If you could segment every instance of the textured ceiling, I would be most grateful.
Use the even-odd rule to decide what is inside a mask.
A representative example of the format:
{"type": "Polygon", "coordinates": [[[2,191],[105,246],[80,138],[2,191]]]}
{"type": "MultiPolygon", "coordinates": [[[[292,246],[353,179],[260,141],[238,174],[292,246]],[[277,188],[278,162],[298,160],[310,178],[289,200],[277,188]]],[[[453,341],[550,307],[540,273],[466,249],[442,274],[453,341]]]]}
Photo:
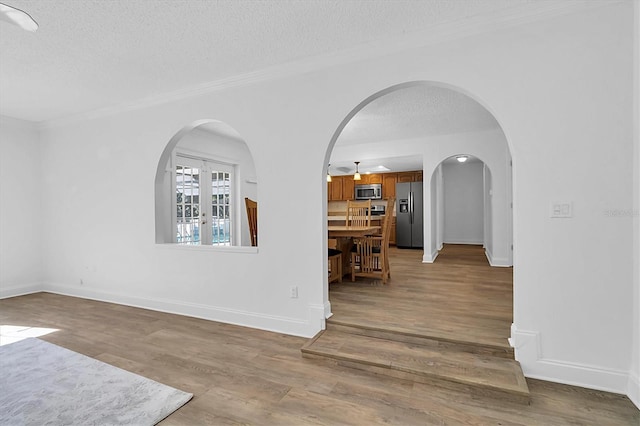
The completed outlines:
{"type": "Polygon", "coordinates": [[[474,100],[463,94],[446,88],[426,85],[418,85],[393,91],[374,100],[357,113],[346,125],[336,142],[330,161],[335,174],[352,174],[355,168],[353,161],[361,160],[360,170],[364,172],[386,171],[381,166],[392,171],[405,171],[422,169],[422,155],[401,156],[389,155],[389,145],[397,144],[407,140],[423,140],[428,144],[428,137],[440,135],[484,131],[501,128],[492,114],[474,100]],[[360,153],[357,158],[353,158],[354,150],[360,153]],[[355,149],[343,149],[351,146],[355,149]]]}
{"type": "Polygon", "coordinates": [[[450,89],[432,86],[422,85],[405,88],[391,92],[374,100],[357,113],[346,125],[337,142],[341,145],[378,141],[390,141],[417,138],[427,135],[440,135],[488,130],[500,128],[492,114],[474,100],[463,94],[450,89]]]}
{"type": "Polygon", "coordinates": [[[29,33],[0,21],[0,114],[40,122],[118,106],[166,93],[174,93],[224,79],[310,58],[326,56],[354,48],[370,47],[415,35],[421,40],[432,30],[454,27],[462,22],[480,17],[489,21],[516,9],[535,14],[541,7],[558,8],[558,0],[274,0],[267,1],[227,0],[212,1],[181,0],[2,0],[28,12],[41,25],[37,33],[29,33]]]}

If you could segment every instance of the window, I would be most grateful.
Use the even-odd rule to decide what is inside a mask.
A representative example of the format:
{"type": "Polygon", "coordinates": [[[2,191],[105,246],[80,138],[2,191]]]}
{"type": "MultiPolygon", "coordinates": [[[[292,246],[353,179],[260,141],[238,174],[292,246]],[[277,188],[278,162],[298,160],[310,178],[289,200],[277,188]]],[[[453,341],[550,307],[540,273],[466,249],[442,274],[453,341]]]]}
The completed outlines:
{"type": "Polygon", "coordinates": [[[209,159],[199,158],[178,154],[175,158],[175,200],[174,217],[176,242],[182,244],[192,244],[226,246],[234,245],[233,223],[233,201],[235,189],[233,183],[234,166],[209,159]]]}

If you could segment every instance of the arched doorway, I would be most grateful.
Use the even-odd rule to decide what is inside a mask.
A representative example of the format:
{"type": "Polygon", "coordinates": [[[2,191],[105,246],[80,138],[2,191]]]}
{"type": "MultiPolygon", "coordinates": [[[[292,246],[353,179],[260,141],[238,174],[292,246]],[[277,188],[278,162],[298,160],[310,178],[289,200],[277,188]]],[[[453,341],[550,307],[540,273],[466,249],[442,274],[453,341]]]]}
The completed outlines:
{"type": "MultiPolygon", "coordinates": [[[[442,202],[436,202],[443,194],[438,192],[438,176],[442,177],[442,162],[448,158],[463,153],[481,159],[482,169],[481,180],[490,186],[479,194],[482,206],[480,231],[483,235],[481,243],[487,248],[487,257],[493,266],[511,266],[511,188],[510,152],[506,138],[498,121],[488,109],[472,96],[459,88],[436,82],[409,82],[387,88],[370,96],[353,109],[340,124],[333,136],[326,155],[326,163],[331,165],[331,173],[339,174],[343,167],[345,177],[354,172],[347,167],[355,161],[367,161],[376,167],[401,163],[406,160],[420,161],[421,169],[412,171],[423,180],[424,218],[424,246],[419,257],[412,252],[412,266],[435,262],[444,237],[442,202]]],[[[390,173],[409,172],[407,169],[390,169],[390,173]]],[[[512,308],[508,315],[512,317],[512,308]]]]}

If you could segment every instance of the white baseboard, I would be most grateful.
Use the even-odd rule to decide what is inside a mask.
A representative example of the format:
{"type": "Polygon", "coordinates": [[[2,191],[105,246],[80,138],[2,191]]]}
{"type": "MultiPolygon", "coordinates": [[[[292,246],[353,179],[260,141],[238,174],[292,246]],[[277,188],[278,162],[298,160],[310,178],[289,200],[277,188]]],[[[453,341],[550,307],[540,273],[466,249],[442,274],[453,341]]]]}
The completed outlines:
{"type": "Polygon", "coordinates": [[[444,241],[444,244],[469,245],[483,245],[485,241],[481,240],[451,240],[449,241],[444,241]]]}
{"type": "Polygon", "coordinates": [[[43,283],[34,283],[30,284],[26,284],[13,286],[5,286],[4,284],[0,285],[0,299],[20,296],[39,292],[43,291],[44,286],[43,283]]]}
{"type": "Polygon", "coordinates": [[[325,309],[324,305],[310,306],[309,315],[320,316],[312,321],[227,308],[186,302],[153,298],[144,298],[90,289],[74,287],[61,284],[47,284],[42,291],[64,295],[107,302],[197,318],[259,329],[269,331],[305,337],[312,337],[321,329],[320,324],[324,321],[325,309]]]}
{"type": "Polygon", "coordinates": [[[430,254],[425,251],[423,255],[423,259],[422,263],[433,263],[437,257],[439,253],[440,252],[436,249],[434,249],[430,254]]]}
{"type": "Polygon", "coordinates": [[[491,252],[487,249],[485,247],[485,254],[490,265],[490,266],[495,267],[511,267],[512,265],[508,258],[497,258],[493,256],[491,252]]]}
{"type": "Polygon", "coordinates": [[[632,374],[629,374],[628,387],[627,391],[627,395],[632,402],[640,409],[640,376],[632,374]]]}
{"type": "Polygon", "coordinates": [[[512,323],[510,343],[515,349],[516,360],[520,363],[526,377],[615,393],[628,395],[630,372],[550,359],[542,357],[541,339],[538,332],[520,330],[512,323]]]}
{"type": "Polygon", "coordinates": [[[309,321],[313,322],[317,321],[321,331],[326,329],[326,319],[333,315],[331,311],[331,306],[329,300],[323,304],[309,304],[309,321]]]}

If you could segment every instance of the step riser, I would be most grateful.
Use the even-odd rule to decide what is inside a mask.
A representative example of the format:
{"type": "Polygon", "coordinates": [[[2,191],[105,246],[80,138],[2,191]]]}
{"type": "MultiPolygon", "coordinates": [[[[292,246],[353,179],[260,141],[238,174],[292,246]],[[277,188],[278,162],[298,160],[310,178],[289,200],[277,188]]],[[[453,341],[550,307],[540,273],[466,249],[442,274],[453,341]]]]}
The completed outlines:
{"type": "Polygon", "coordinates": [[[312,359],[327,365],[336,365],[387,376],[445,388],[467,393],[471,396],[475,396],[482,395],[500,399],[504,399],[524,404],[530,404],[530,394],[518,393],[495,388],[481,386],[476,384],[470,385],[466,383],[461,383],[446,377],[426,375],[413,372],[409,372],[396,369],[391,366],[384,366],[358,361],[343,359],[339,359],[303,349],[302,354],[304,358],[312,359]]]}
{"type": "Polygon", "coordinates": [[[409,335],[388,330],[377,330],[360,327],[356,325],[348,325],[331,322],[327,322],[327,330],[333,330],[351,334],[378,338],[424,346],[442,351],[453,350],[482,355],[515,360],[513,348],[496,348],[483,345],[466,342],[461,342],[447,341],[427,336],[419,336],[409,335]]]}

